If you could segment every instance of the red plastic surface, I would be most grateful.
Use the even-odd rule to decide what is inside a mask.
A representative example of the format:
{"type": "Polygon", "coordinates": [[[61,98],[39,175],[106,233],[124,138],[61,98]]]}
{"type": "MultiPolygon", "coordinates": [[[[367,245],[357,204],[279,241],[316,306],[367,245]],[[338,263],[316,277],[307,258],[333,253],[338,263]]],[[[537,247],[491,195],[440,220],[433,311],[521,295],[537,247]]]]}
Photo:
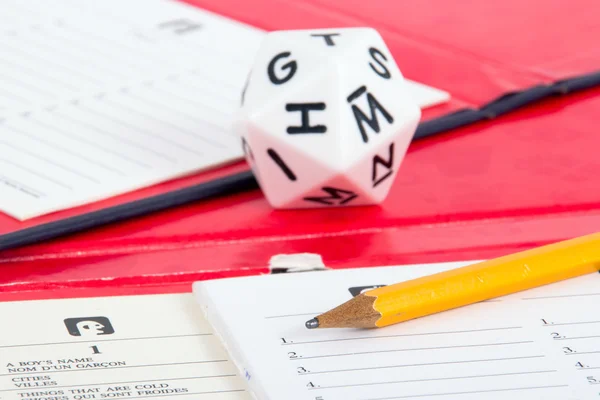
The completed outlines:
{"type": "MultiPolygon", "coordinates": [[[[550,100],[499,119],[462,128],[412,145],[388,199],[382,206],[324,210],[272,211],[259,191],[180,208],[43,244],[0,253],[0,291],[13,292],[47,289],[60,290],[81,287],[115,291],[114,287],[187,288],[192,280],[244,274],[266,273],[271,254],[311,251],[322,255],[326,264],[338,268],[421,262],[485,258],[596,231],[600,225],[600,162],[596,154],[600,143],[595,122],[600,103],[600,88],[564,98],[550,100]]],[[[504,92],[593,70],[600,62],[600,53],[591,41],[600,34],[600,24],[593,16],[600,5],[590,0],[569,1],[569,19],[578,23],[565,24],[564,2],[503,0],[487,2],[424,0],[417,3],[370,0],[359,13],[356,0],[310,0],[304,1],[264,0],[248,2],[233,0],[192,0],[195,4],[268,30],[294,28],[363,25],[378,27],[407,77],[450,91],[453,97],[452,103],[426,111],[424,120],[468,105],[479,105],[504,92]]],[[[242,162],[219,171],[170,182],[96,204],[20,223],[0,215],[0,232],[153,194],[246,167],[242,162]]]]}

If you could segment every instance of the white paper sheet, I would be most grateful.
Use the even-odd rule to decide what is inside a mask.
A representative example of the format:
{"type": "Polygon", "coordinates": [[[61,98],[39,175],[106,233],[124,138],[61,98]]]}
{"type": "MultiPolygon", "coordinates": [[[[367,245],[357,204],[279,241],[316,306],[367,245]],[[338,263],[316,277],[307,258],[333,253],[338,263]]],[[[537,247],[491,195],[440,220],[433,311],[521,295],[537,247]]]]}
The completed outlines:
{"type": "Polygon", "coordinates": [[[158,295],[0,303],[0,400],[68,400],[132,398],[243,400],[251,400],[250,395],[226,352],[212,332],[190,294],[158,295]]]}
{"type": "Polygon", "coordinates": [[[21,220],[105,198],[238,159],[242,156],[239,140],[230,132],[230,118],[239,103],[241,90],[263,32],[176,1],[155,0],[61,1],[7,0],[2,3],[0,41],[0,210],[21,220]]]}
{"type": "MultiPolygon", "coordinates": [[[[265,33],[260,30],[176,1],[164,0],[59,0],[50,2],[41,0],[3,0],[0,13],[0,211],[22,220],[103,199],[236,160],[243,156],[239,139],[231,131],[232,116],[239,104],[241,92],[256,52],[265,33]]],[[[417,101],[425,107],[447,101],[448,93],[409,81],[417,101]]]]}
{"type": "Polygon", "coordinates": [[[395,283],[461,265],[454,263],[439,265],[374,268],[264,276],[194,283],[194,290],[211,323],[230,351],[254,392],[260,399],[317,400],[467,399],[582,400],[596,398],[600,395],[600,320],[596,311],[600,284],[600,274],[594,274],[384,328],[371,330],[333,329],[308,330],[304,325],[305,321],[350,299],[350,289],[395,283]]]}

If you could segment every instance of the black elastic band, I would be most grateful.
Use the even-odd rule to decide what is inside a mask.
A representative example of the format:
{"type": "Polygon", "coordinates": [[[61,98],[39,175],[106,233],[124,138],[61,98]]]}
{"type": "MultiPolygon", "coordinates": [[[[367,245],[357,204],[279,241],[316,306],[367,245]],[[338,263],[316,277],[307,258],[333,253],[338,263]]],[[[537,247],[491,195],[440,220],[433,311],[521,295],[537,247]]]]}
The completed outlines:
{"type": "MultiPolygon", "coordinates": [[[[146,215],[197,201],[258,189],[258,184],[250,170],[174,191],[84,214],[16,231],[0,236],[0,251],[17,247],[38,243],[90,229],[146,215]]],[[[421,122],[417,129],[413,140],[425,138],[480,121],[492,119],[556,95],[562,95],[600,86],[600,71],[576,77],[566,79],[547,85],[538,85],[522,91],[505,94],[477,109],[469,108],[427,121],[421,122]]]]}
{"type": "Polygon", "coordinates": [[[20,230],[0,236],[0,251],[7,249],[41,242],[105,225],[139,217],[197,201],[257,189],[258,185],[251,171],[242,172],[185,188],[103,209],[96,211],[59,220],[20,230]]]}
{"type": "Polygon", "coordinates": [[[508,93],[503,95],[479,108],[468,108],[427,121],[422,122],[417,129],[415,134],[414,139],[420,139],[477,122],[493,119],[505,114],[554,96],[567,94],[595,87],[600,85],[600,71],[572,78],[562,80],[546,85],[538,85],[521,91],[508,93]]]}

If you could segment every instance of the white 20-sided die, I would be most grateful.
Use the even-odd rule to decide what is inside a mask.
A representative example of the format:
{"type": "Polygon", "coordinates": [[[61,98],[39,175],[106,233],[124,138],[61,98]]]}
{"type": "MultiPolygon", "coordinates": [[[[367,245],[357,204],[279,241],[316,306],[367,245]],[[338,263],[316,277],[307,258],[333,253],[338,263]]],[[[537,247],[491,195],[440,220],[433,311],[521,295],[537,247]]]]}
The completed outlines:
{"type": "Polygon", "coordinates": [[[411,97],[403,76],[379,33],[372,28],[342,28],[336,29],[277,31],[268,33],[257,55],[242,96],[240,109],[234,126],[240,136],[246,157],[269,203],[275,208],[293,208],[349,206],[381,203],[387,195],[414,134],[421,116],[421,109],[411,97]]]}

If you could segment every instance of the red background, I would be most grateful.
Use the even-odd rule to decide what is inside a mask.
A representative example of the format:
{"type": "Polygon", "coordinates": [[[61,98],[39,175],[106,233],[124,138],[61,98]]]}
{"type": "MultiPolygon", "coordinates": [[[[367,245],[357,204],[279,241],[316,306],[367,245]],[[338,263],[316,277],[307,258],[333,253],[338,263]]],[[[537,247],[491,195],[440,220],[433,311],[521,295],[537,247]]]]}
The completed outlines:
{"type": "MultiPolygon", "coordinates": [[[[188,290],[192,280],[267,272],[269,257],[281,253],[310,252],[322,254],[325,264],[335,268],[486,258],[596,231],[600,221],[600,162],[597,154],[600,143],[595,122],[600,105],[600,88],[549,100],[495,120],[482,122],[412,144],[390,195],[382,206],[323,210],[278,211],[271,209],[258,191],[186,206],[54,241],[0,253],[0,289],[3,299],[107,293],[188,290]]],[[[383,0],[256,0],[248,3],[235,0],[189,0],[193,4],[267,30],[371,25],[380,31],[406,77],[451,92],[452,102],[425,111],[424,120],[466,107],[479,106],[504,93],[593,71],[600,62],[600,50],[593,41],[600,36],[599,3],[591,0],[552,0],[456,1],[430,0],[391,2],[383,0]]],[[[242,162],[220,170],[166,183],[84,207],[45,216],[22,223],[0,214],[0,234],[199,182],[213,177],[247,168],[242,162]]]]}

